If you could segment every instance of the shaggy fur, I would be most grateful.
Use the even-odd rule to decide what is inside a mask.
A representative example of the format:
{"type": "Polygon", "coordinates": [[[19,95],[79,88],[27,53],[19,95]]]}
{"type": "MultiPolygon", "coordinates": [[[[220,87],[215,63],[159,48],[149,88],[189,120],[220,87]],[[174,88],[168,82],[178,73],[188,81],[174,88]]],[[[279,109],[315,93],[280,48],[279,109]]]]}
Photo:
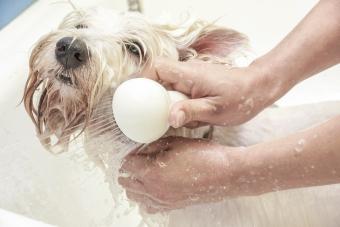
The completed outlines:
{"type": "Polygon", "coordinates": [[[117,85],[128,78],[128,76],[141,70],[145,65],[152,64],[152,60],[158,56],[165,56],[184,61],[194,58],[198,58],[225,64],[232,65],[232,59],[227,56],[246,43],[246,38],[241,34],[233,30],[222,28],[200,21],[196,21],[185,27],[178,25],[161,25],[153,24],[137,13],[120,14],[97,9],[88,11],[78,10],[71,13],[64,19],[57,30],[41,38],[32,52],[30,60],[30,72],[24,95],[24,101],[26,109],[36,126],[39,137],[43,145],[53,152],[65,151],[72,135],[79,130],[83,131],[88,126],[94,108],[98,106],[99,101],[108,90],[113,91],[117,85]],[[64,69],[54,58],[54,51],[56,42],[67,35],[85,41],[90,57],[89,62],[85,65],[74,70],[64,69]],[[58,78],[60,74],[65,74],[72,79],[73,85],[62,83],[58,78]],[[137,56],[130,53],[126,46],[135,45],[140,52],[137,56]],[[108,18],[113,19],[113,23],[107,23],[108,18]],[[52,149],[58,145],[60,149],[52,149]]]}

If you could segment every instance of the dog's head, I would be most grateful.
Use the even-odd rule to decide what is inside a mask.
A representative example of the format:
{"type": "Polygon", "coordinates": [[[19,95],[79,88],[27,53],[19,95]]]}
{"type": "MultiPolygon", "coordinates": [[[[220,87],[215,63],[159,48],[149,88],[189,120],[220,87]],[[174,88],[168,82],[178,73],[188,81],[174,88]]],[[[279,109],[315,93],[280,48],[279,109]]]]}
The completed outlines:
{"type": "MultiPolygon", "coordinates": [[[[32,51],[29,63],[29,74],[24,93],[24,102],[26,110],[34,122],[40,140],[47,148],[51,148],[55,145],[61,145],[65,148],[74,135],[83,131],[90,124],[94,109],[106,108],[111,103],[109,98],[107,102],[103,102],[105,94],[112,98],[115,87],[128,78],[129,75],[136,73],[152,63],[157,56],[165,56],[182,61],[194,58],[198,58],[225,64],[232,64],[232,58],[230,54],[246,43],[246,38],[241,34],[233,30],[223,28],[200,21],[196,21],[186,25],[160,25],[149,22],[145,17],[137,13],[119,13],[102,9],[93,9],[89,10],[76,10],[67,15],[56,30],[51,32],[40,39],[32,51]]],[[[112,117],[111,113],[108,117],[112,117]]]]}

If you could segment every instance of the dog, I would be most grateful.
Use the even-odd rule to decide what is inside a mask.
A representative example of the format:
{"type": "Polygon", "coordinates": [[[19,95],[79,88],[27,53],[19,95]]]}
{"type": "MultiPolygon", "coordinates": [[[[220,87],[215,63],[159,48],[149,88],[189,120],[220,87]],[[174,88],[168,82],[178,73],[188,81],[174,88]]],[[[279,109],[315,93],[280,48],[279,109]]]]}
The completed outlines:
{"type": "MultiPolygon", "coordinates": [[[[124,191],[117,183],[119,168],[123,159],[129,152],[141,145],[130,140],[123,135],[115,123],[112,111],[112,98],[116,87],[133,75],[152,65],[155,58],[162,56],[181,61],[196,59],[234,67],[236,58],[244,53],[248,46],[247,37],[240,32],[200,20],[189,20],[176,24],[159,24],[151,22],[141,14],[134,12],[121,13],[105,9],[97,8],[87,10],[77,9],[66,16],[57,29],[42,37],[33,48],[29,62],[29,73],[23,97],[25,108],[36,128],[37,135],[42,145],[49,151],[56,154],[72,150],[82,150],[105,172],[116,206],[129,206],[124,191]]],[[[170,212],[166,214],[148,215],[143,210],[139,211],[144,223],[149,226],[261,226],[340,226],[340,217],[336,211],[340,200],[328,195],[328,193],[340,192],[339,185],[302,189],[270,193],[262,196],[230,199],[216,203],[198,205],[170,212]]],[[[192,130],[183,128],[176,130],[172,129],[166,134],[198,138],[210,136],[221,144],[232,146],[246,146],[288,134],[320,122],[340,113],[340,105],[337,101],[319,104],[285,108],[269,108],[249,122],[238,127],[214,127],[213,133],[208,126],[192,130]]]]}

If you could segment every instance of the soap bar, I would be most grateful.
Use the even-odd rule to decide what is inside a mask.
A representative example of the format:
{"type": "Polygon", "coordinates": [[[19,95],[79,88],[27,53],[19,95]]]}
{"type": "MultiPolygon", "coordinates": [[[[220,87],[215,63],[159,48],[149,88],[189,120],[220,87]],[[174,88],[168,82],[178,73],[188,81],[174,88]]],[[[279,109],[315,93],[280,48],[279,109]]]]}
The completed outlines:
{"type": "Polygon", "coordinates": [[[175,91],[168,92],[162,85],[152,80],[144,78],[134,78],[136,79],[131,79],[124,82],[117,88],[114,94],[112,107],[115,120],[120,130],[130,139],[136,142],[143,143],[150,143],[160,138],[165,134],[169,127],[168,120],[170,107],[172,103],[188,98],[184,95],[175,91]]]}

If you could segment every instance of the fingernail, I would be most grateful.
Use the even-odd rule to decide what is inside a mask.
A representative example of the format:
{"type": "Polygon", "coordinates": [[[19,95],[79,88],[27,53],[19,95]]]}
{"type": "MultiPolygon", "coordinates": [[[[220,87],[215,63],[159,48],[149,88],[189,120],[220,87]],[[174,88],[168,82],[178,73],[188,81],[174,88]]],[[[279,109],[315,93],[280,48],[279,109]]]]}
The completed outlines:
{"type": "Polygon", "coordinates": [[[175,128],[179,128],[179,127],[183,126],[183,125],[185,122],[185,115],[184,111],[181,110],[174,114],[171,114],[170,119],[170,125],[175,128]]]}

